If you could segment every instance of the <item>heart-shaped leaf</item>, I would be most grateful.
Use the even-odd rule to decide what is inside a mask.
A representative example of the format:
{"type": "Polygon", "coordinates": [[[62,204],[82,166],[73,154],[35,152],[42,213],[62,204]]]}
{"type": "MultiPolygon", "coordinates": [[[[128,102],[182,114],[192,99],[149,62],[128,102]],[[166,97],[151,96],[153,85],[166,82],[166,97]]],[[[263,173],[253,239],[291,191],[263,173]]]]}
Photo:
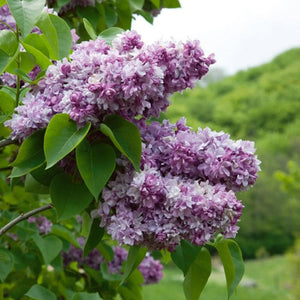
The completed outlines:
{"type": "Polygon", "coordinates": [[[97,36],[93,27],[89,21],[85,18],[83,18],[83,23],[85,28],[91,39],[96,40],[97,38],[97,36]]]}
{"type": "Polygon", "coordinates": [[[14,167],[12,173],[9,177],[19,177],[24,175],[37,168],[42,165],[45,160],[44,151],[43,153],[44,136],[45,130],[43,129],[35,132],[30,136],[26,139],[24,141],[20,147],[18,154],[15,160],[12,164],[14,167]]]}
{"type": "Polygon", "coordinates": [[[117,115],[111,115],[105,118],[104,123],[101,124],[100,128],[103,133],[108,136],[116,147],[120,151],[130,160],[136,170],[139,171],[140,167],[141,155],[142,150],[140,133],[137,127],[132,123],[117,115]]]}
{"type": "Polygon", "coordinates": [[[103,227],[100,227],[100,218],[96,218],[98,219],[93,219],[90,225],[88,236],[85,243],[84,247],[83,254],[84,257],[90,253],[99,243],[101,240],[103,236],[105,231],[103,227]]]}
{"type": "Polygon", "coordinates": [[[206,248],[202,247],[196,258],[195,258],[193,262],[190,266],[185,276],[184,283],[183,282],[184,292],[187,300],[198,300],[206,284],[211,273],[211,259],[209,251],[206,248]]]}
{"type": "Polygon", "coordinates": [[[42,238],[40,235],[33,235],[33,240],[40,251],[46,265],[50,264],[55,257],[59,254],[62,249],[63,244],[61,240],[55,236],[53,235],[49,235],[42,238]]]}
{"type": "Polygon", "coordinates": [[[148,249],[139,245],[137,246],[131,246],[129,249],[129,250],[125,266],[125,268],[122,281],[121,284],[123,284],[132,273],[139,265],[144,258],[148,249]]]}
{"type": "Polygon", "coordinates": [[[85,126],[78,130],[75,121],[71,120],[68,114],[56,114],[51,119],[46,130],[44,142],[44,150],[46,158],[47,164],[46,169],[50,168],[74,149],[84,138],[87,134],[91,126],[91,123],[86,124],[85,126]]]}
{"type": "Polygon", "coordinates": [[[11,252],[5,249],[1,248],[0,249],[0,282],[3,282],[11,271],[12,271],[14,264],[14,257],[11,252]]]}
{"type": "Polygon", "coordinates": [[[115,163],[116,157],[114,149],[110,145],[102,143],[91,146],[88,141],[84,140],[76,149],[76,160],[79,171],[86,185],[95,198],[97,199],[102,189],[105,185],[109,179],[113,172],[115,168],[115,163]]]}
{"type": "Polygon", "coordinates": [[[90,294],[92,293],[83,292],[79,292],[79,293],[74,294],[72,298],[72,300],[100,300],[102,299],[99,295],[98,293],[94,293],[90,294]]]}
{"type": "Polygon", "coordinates": [[[50,58],[56,60],[61,59],[69,55],[72,45],[72,36],[69,27],[65,21],[61,18],[52,14],[48,14],[47,12],[43,12],[38,21],[37,26],[40,28],[44,35],[48,48],[50,54],[50,58]]]}
{"type": "Polygon", "coordinates": [[[101,32],[99,36],[103,39],[104,39],[107,44],[111,45],[111,44],[113,40],[117,35],[125,31],[121,28],[117,27],[111,27],[101,32]]]}
{"type": "Polygon", "coordinates": [[[40,16],[45,5],[45,1],[41,0],[42,1],[30,0],[7,0],[7,3],[9,7],[11,13],[16,21],[17,24],[21,31],[23,39],[24,38],[32,31],[32,30],[34,26],[37,22],[40,16]]]}
{"type": "Polygon", "coordinates": [[[171,256],[174,263],[183,271],[183,272],[185,276],[190,266],[196,258],[201,250],[201,247],[193,245],[186,241],[182,240],[180,244],[176,247],[175,251],[171,253],[171,256]]]}
{"type": "Polygon", "coordinates": [[[56,300],[57,298],[55,294],[41,285],[35,284],[29,289],[25,295],[31,298],[32,299],[41,300],[39,299],[48,300],[56,300]]]}
{"type": "Polygon", "coordinates": [[[226,239],[212,244],[217,250],[221,259],[224,268],[226,280],[227,284],[228,298],[229,299],[238,285],[242,278],[245,270],[244,264],[241,251],[238,245],[234,240],[226,239]]]}
{"type": "Polygon", "coordinates": [[[50,185],[50,195],[55,208],[56,208],[57,214],[59,220],[67,219],[74,216],[79,213],[89,205],[93,198],[92,194],[88,190],[84,183],[73,183],[70,176],[64,174],[60,174],[54,177],[50,185]]]}

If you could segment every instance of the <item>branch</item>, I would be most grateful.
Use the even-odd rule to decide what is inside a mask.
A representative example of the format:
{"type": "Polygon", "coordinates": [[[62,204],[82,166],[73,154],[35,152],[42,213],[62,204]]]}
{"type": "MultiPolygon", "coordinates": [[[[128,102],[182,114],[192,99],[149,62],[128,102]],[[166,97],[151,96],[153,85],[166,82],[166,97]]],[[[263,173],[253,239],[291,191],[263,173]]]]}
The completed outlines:
{"type": "Polygon", "coordinates": [[[7,224],[1,229],[0,230],[0,236],[2,235],[11,228],[20,222],[30,217],[31,216],[43,211],[50,209],[54,207],[52,203],[51,203],[41,207],[37,208],[24,214],[22,213],[16,218],[7,224]]]}
{"type": "Polygon", "coordinates": [[[8,145],[15,144],[16,142],[16,141],[9,138],[7,139],[1,140],[0,143],[0,148],[3,147],[7,146],[8,145]]]}

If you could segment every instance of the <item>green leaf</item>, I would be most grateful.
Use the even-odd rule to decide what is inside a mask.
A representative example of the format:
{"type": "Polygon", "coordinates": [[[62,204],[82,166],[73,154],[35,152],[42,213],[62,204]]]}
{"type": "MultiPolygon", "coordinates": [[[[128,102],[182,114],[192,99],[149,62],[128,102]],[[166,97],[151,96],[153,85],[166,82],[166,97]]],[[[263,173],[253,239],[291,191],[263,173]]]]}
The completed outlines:
{"type": "Polygon", "coordinates": [[[0,0],[0,7],[6,4],[6,0],[0,0]]]}
{"type": "Polygon", "coordinates": [[[40,16],[45,5],[45,1],[41,0],[42,1],[30,0],[7,0],[7,3],[11,12],[11,13],[16,21],[17,24],[21,31],[22,35],[23,39],[24,38],[31,32],[38,20],[40,16]]]}
{"type": "Polygon", "coordinates": [[[111,27],[101,32],[99,36],[108,44],[111,45],[113,40],[118,35],[125,31],[121,28],[117,27],[111,27]]]}
{"type": "Polygon", "coordinates": [[[30,45],[41,52],[43,54],[48,58],[49,58],[49,49],[48,42],[45,37],[44,35],[38,34],[36,33],[32,33],[28,35],[24,41],[25,43],[30,45]]]}
{"type": "Polygon", "coordinates": [[[92,293],[83,292],[79,292],[79,293],[74,294],[72,298],[72,300],[100,300],[102,299],[99,295],[98,293],[94,293],[90,294],[92,293]]]}
{"type": "Polygon", "coordinates": [[[115,168],[115,163],[116,157],[114,149],[110,145],[102,143],[91,146],[88,141],[84,140],[76,149],[76,160],[79,171],[86,185],[95,198],[98,199],[100,193],[112,174],[115,168]]]}
{"type": "Polygon", "coordinates": [[[4,281],[8,275],[12,270],[14,265],[14,257],[11,252],[5,249],[1,248],[0,249],[0,282],[4,282],[4,281]]]}
{"type": "Polygon", "coordinates": [[[91,39],[96,40],[97,38],[97,34],[96,34],[94,29],[90,22],[85,18],[83,18],[83,23],[85,28],[87,32],[91,38],[91,39]]]}
{"type": "Polygon", "coordinates": [[[198,300],[206,284],[211,273],[211,259],[209,251],[206,248],[202,247],[196,258],[190,266],[185,276],[184,283],[183,282],[184,292],[187,300],[198,300]]]}
{"type": "Polygon", "coordinates": [[[61,59],[68,56],[71,50],[73,41],[72,40],[72,36],[68,24],[61,18],[52,14],[48,14],[47,12],[43,12],[37,24],[43,33],[47,41],[48,49],[50,54],[50,58],[56,60],[61,59]]]}
{"type": "Polygon", "coordinates": [[[164,8],[180,8],[181,6],[179,1],[177,0],[164,0],[163,5],[164,8]]]}
{"type": "Polygon", "coordinates": [[[11,177],[19,177],[24,175],[37,168],[42,165],[45,160],[45,157],[43,151],[44,134],[45,130],[43,129],[35,132],[26,139],[24,141],[20,147],[18,154],[15,160],[12,164],[14,167],[10,176],[11,177]]]}
{"type": "Polygon", "coordinates": [[[129,0],[117,0],[115,1],[116,5],[116,11],[118,15],[119,19],[118,17],[117,27],[120,27],[126,30],[131,28],[131,24],[132,14],[130,6],[129,0]]]}
{"type": "Polygon", "coordinates": [[[12,31],[8,30],[0,30],[0,49],[10,57],[14,56],[15,53],[18,47],[18,42],[16,36],[12,31]]]}
{"type": "Polygon", "coordinates": [[[106,263],[101,263],[100,267],[101,273],[103,277],[104,280],[115,282],[120,282],[122,279],[122,275],[117,273],[110,273],[108,269],[108,267],[106,263]]]}
{"type": "Polygon", "coordinates": [[[25,187],[25,191],[30,193],[43,194],[49,194],[49,187],[44,185],[40,183],[36,180],[35,179],[31,174],[27,174],[26,177],[24,187],[25,187]]]}
{"type": "Polygon", "coordinates": [[[50,59],[44,54],[39,50],[32,46],[24,42],[21,42],[26,51],[33,55],[35,58],[38,65],[43,69],[47,69],[49,65],[53,64],[52,63],[50,59]]]}
{"type": "Polygon", "coordinates": [[[15,102],[14,98],[11,97],[10,94],[7,93],[1,90],[0,91],[0,109],[2,113],[8,116],[12,115],[12,114],[14,111],[15,106],[15,102]]]}
{"type": "Polygon", "coordinates": [[[31,174],[37,181],[46,186],[50,186],[50,184],[53,178],[57,175],[63,173],[63,171],[59,166],[55,165],[52,167],[46,170],[45,171],[46,163],[46,162],[39,167],[31,172],[31,174]]]}
{"type": "Polygon", "coordinates": [[[241,280],[243,276],[244,272],[244,265],[241,251],[238,245],[234,240],[226,239],[219,242],[212,244],[217,250],[221,259],[224,268],[226,280],[227,284],[228,298],[229,299],[241,280]]]}
{"type": "Polygon", "coordinates": [[[98,245],[102,238],[105,232],[104,228],[100,227],[100,225],[101,219],[99,218],[95,219],[93,219],[90,226],[88,236],[85,242],[83,253],[84,258],[86,256],[98,245]]]}
{"type": "Polygon", "coordinates": [[[62,238],[75,246],[79,248],[81,247],[77,240],[76,239],[73,235],[71,231],[64,227],[60,225],[53,225],[51,229],[51,233],[61,238],[62,238]]]}
{"type": "Polygon", "coordinates": [[[122,298],[122,299],[141,300],[143,299],[142,292],[142,285],[144,281],[143,275],[141,273],[138,269],[135,269],[130,276],[126,282],[120,286],[119,287],[118,291],[122,298]]]}
{"type": "Polygon", "coordinates": [[[50,194],[53,204],[56,209],[59,220],[67,219],[74,216],[79,213],[89,205],[93,198],[84,183],[73,183],[70,176],[63,174],[59,174],[53,178],[50,187],[50,194]]]}
{"type": "Polygon", "coordinates": [[[142,150],[140,133],[137,127],[132,123],[128,121],[117,115],[111,115],[105,118],[104,123],[101,124],[100,128],[103,133],[109,137],[118,150],[120,150],[131,162],[136,170],[138,172],[140,168],[141,154],[142,150]]]}
{"type": "Polygon", "coordinates": [[[116,23],[118,19],[118,15],[117,15],[116,11],[109,6],[105,6],[105,18],[106,24],[108,28],[113,27],[116,23]]]}
{"type": "Polygon", "coordinates": [[[112,261],[114,257],[114,252],[112,248],[108,245],[106,244],[102,241],[98,244],[97,249],[101,254],[106,261],[112,261]]]}
{"type": "Polygon", "coordinates": [[[171,253],[171,256],[174,263],[183,271],[183,272],[185,276],[188,271],[188,270],[198,255],[201,250],[201,247],[193,245],[186,241],[182,240],[180,244],[176,247],[175,251],[171,253]]]}
{"type": "Polygon", "coordinates": [[[151,0],[151,2],[156,8],[160,8],[160,0],[151,0]]]}
{"type": "Polygon", "coordinates": [[[122,281],[121,284],[123,284],[128,278],[132,273],[139,265],[144,258],[146,254],[147,250],[148,249],[139,245],[137,246],[131,246],[129,250],[125,266],[125,268],[122,281]]]}
{"type": "Polygon", "coordinates": [[[48,265],[55,259],[62,249],[63,245],[61,240],[55,236],[53,235],[48,235],[44,237],[42,237],[39,235],[34,235],[32,238],[34,242],[40,251],[42,255],[45,264],[48,265]]]}
{"type": "MultiPolygon", "coordinates": [[[[14,47],[10,48],[9,52],[9,54],[5,51],[8,51],[7,46],[6,39],[7,38],[2,36],[0,40],[0,42],[2,45],[2,46],[0,45],[0,75],[4,72],[9,65],[15,60],[19,53],[20,48],[18,44],[17,42],[17,47],[12,55],[10,55],[12,52],[10,50],[14,49],[14,47]],[[2,48],[3,46],[3,50],[2,48]]],[[[0,32],[1,34],[1,30],[0,32]]]]}
{"type": "Polygon", "coordinates": [[[132,13],[138,10],[142,10],[142,9],[144,5],[145,0],[129,0],[129,2],[131,10],[132,13]]]}
{"type": "Polygon", "coordinates": [[[46,156],[47,165],[46,169],[48,169],[54,165],[72,151],[84,138],[87,134],[91,126],[90,122],[78,130],[77,126],[75,121],[71,120],[68,114],[56,114],[50,121],[45,132],[44,147],[45,156],[46,156]]]}
{"type": "Polygon", "coordinates": [[[142,16],[145,20],[151,24],[153,24],[153,19],[154,19],[152,14],[150,12],[142,10],[138,11],[136,13],[142,16]]]}
{"type": "Polygon", "coordinates": [[[25,295],[33,299],[39,300],[43,299],[44,300],[55,300],[57,299],[55,294],[41,285],[36,284],[32,286],[25,295]]]}
{"type": "Polygon", "coordinates": [[[19,69],[26,73],[30,72],[34,67],[36,65],[36,61],[33,55],[29,53],[25,52],[20,52],[19,55],[20,60],[19,67],[16,60],[11,63],[10,64],[6,70],[8,72],[15,74],[14,70],[19,69]]]}

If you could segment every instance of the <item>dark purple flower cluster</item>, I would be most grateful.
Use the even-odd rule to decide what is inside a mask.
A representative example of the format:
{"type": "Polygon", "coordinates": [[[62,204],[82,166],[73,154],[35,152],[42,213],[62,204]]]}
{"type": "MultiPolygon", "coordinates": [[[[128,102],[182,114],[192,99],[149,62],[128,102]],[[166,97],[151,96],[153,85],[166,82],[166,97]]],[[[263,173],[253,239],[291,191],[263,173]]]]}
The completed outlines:
{"type": "Polygon", "coordinates": [[[169,104],[168,96],[172,93],[193,86],[195,82],[207,73],[209,65],[215,62],[212,56],[205,58],[202,50],[197,42],[175,43],[162,44],[158,43],[148,47],[144,46],[139,35],[135,32],[128,31],[115,38],[110,48],[101,38],[94,41],[83,42],[76,47],[69,60],[65,59],[49,67],[45,77],[39,83],[39,90],[35,93],[28,93],[23,100],[23,105],[18,107],[11,120],[7,121],[6,125],[12,128],[11,138],[25,139],[31,132],[46,126],[53,115],[59,113],[66,113],[80,125],[90,121],[95,125],[99,124],[107,114],[118,114],[130,120],[140,115],[148,118],[152,116],[158,117],[159,113],[167,108],[169,104]],[[33,115],[32,110],[37,110],[33,115]]]}
{"type": "Polygon", "coordinates": [[[227,134],[214,132],[207,128],[194,133],[187,126],[182,118],[175,126],[167,121],[160,125],[157,121],[148,126],[142,121],[138,123],[144,143],[140,173],[135,172],[130,164],[124,160],[120,162],[125,170],[119,171],[115,179],[109,182],[102,194],[104,202],[99,204],[99,209],[93,212],[94,217],[101,216],[101,226],[105,226],[108,233],[121,244],[136,245],[141,244],[152,249],[161,249],[166,248],[172,251],[179,244],[180,240],[184,239],[198,245],[203,245],[215,237],[216,233],[221,233],[226,237],[234,237],[238,231],[237,223],[241,215],[243,205],[237,200],[234,191],[241,190],[254,183],[259,169],[259,162],[254,154],[255,150],[251,142],[235,141],[231,140],[227,134]]]}
{"type": "MultiPolygon", "coordinates": [[[[118,247],[113,247],[114,257],[112,261],[106,262],[100,252],[96,248],[91,252],[84,258],[82,256],[84,251],[80,248],[77,248],[71,244],[69,252],[62,252],[63,262],[65,266],[66,266],[72,262],[76,261],[79,267],[86,265],[94,269],[99,270],[101,264],[106,263],[110,274],[122,274],[122,266],[124,262],[127,258],[128,252],[124,248],[118,247]]],[[[140,271],[144,278],[144,284],[148,284],[157,283],[162,279],[163,275],[162,271],[163,267],[161,263],[157,260],[153,259],[148,253],[141,263],[138,268],[140,271]]],[[[83,246],[84,242],[84,238],[79,238],[79,243],[83,246]]]]}
{"type": "Polygon", "coordinates": [[[38,228],[40,233],[43,234],[47,234],[50,232],[51,232],[52,225],[53,225],[51,221],[45,217],[41,216],[36,216],[38,217],[32,216],[27,219],[29,223],[34,223],[38,228]]]}

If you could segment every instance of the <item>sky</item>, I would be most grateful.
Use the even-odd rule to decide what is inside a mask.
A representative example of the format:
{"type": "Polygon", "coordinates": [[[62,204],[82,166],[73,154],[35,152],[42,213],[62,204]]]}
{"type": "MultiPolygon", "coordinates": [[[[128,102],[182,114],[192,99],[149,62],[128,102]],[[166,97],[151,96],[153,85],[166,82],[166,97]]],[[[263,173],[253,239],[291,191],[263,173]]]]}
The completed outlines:
{"type": "Polygon", "coordinates": [[[137,17],[133,24],[132,28],[138,31],[147,44],[160,39],[168,40],[172,39],[179,40],[198,39],[206,55],[214,52],[217,60],[215,67],[223,69],[228,74],[233,74],[240,70],[244,70],[268,62],[277,55],[293,47],[300,47],[300,0],[186,0],[180,0],[182,8],[174,9],[164,9],[159,16],[155,18],[152,26],[141,17],[137,17]]]}

